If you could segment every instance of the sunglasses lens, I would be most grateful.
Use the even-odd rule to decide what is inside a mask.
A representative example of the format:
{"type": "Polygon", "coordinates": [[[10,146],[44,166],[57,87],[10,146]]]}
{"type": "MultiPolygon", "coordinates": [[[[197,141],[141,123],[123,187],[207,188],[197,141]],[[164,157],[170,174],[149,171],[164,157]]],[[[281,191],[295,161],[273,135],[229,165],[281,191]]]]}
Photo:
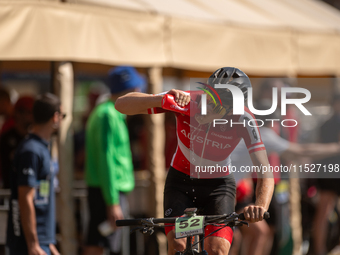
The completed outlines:
{"type": "Polygon", "coordinates": [[[212,98],[209,95],[207,98],[207,104],[212,106],[213,107],[213,111],[216,113],[220,114],[221,115],[225,115],[229,109],[229,107],[227,110],[227,108],[223,106],[218,104],[216,105],[212,98]]]}

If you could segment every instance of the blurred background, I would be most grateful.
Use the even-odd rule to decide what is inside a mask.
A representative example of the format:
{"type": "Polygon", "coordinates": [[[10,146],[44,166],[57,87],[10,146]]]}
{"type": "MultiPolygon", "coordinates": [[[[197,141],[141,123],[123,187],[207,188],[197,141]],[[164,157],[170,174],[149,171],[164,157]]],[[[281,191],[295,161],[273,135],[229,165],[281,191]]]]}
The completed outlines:
{"type": "MultiPolygon", "coordinates": [[[[88,215],[86,186],[84,181],[85,137],[85,127],[88,116],[96,105],[107,98],[109,91],[105,84],[108,72],[112,67],[120,65],[133,65],[148,80],[148,93],[158,93],[172,88],[190,90],[190,78],[208,78],[213,71],[222,66],[236,66],[250,76],[254,89],[254,96],[260,100],[260,94],[266,92],[264,83],[279,81],[287,86],[307,88],[311,93],[311,100],[304,105],[313,115],[305,116],[297,109],[291,112],[293,118],[298,120],[298,127],[288,131],[280,131],[279,135],[294,143],[314,143],[320,141],[320,126],[333,115],[332,98],[340,93],[340,1],[334,0],[321,1],[315,0],[214,0],[210,1],[196,0],[146,0],[142,1],[130,0],[38,0],[0,0],[0,88],[9,92],[12,107],[21,96],[33,96],[45,92],[52,92],[60,96],[68,116],[60,135],[53,140],[52,155],[60,167],[57,211],[58,246],[62,254],[81,254],[87,229],[88,215]]],[[[164,181],[173,154],[176,148],[175,116],[166,114],[162,116],[131,116],[127,118],[135,173],[136,187],[129,197],[131,217],[163,217],[162,204],[164,181]]],[[[286,182],[277,189],[277,197],[281,202],[280,213],[281,221],[277,219],[277,248],[274,254],[312,254],[311,245],[312,223],[318,199],[318,188],[314,180],[285,177],[286,182]]],[[[161,231],[151,236],[144,235],[138,232],[125,234],[123,255],[166,254],[164,235],[161,231]]],[[[0,255],[4,252],[6,221],[10,191],[4,186],[2,174],[0,194],[0,255]]],[[[327,223],[331,226],[328,235],[332,243],[327,246],[335,255],[340,233],[340,222],[337,203],[327,223]]],[[[10,113],[1,101],[0,126],[3,126],[10,113]]],[[[299,159],[298,163],[313,162],[309,159],[299,159]]],[[[234,254],[243,254],[241,250],[234,254]]]]}

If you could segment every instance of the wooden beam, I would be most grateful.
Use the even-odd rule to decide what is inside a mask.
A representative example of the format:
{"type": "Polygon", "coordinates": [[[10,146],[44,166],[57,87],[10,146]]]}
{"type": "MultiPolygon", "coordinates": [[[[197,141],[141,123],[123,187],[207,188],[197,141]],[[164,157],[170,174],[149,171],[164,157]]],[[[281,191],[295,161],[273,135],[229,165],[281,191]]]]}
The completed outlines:
{"type": "Polygon", "coordinates": [[[73,99],[74,90],[73,69],[71,62],[65,62],[61,63],[55,63],[54,73],[51,77],[55,77],[54,90],[61,100],[62,106],[62,112],[67,114],[66,118],[62,121],[59,132],[58,142],[59,168],[60,170],[59,175],[60,187],[61,189],[58,201],[58,208],[61,233],[61,254],[77,254],[76,230],[75,226],[74,211],[73,188],[73,177],[74,173],[73,164],[74,157],[73,152],[72,117],[73,99]]]}
{"type": "MultiPolygon", "coordinates": [[[[163,194],[165,174],[165,162],[164,151],[165,139],[164,118],[164,114],[148,115],[147,118],[148,142],[149,143],[148,158],[148,168],[151,173],[151,189],[152,199],[150,199],[150,215],[157,217],[163,217],[163,194]]],[[[156,94],[161,92],[162,86],[162,72],[161,68],[150,68],[148,72],[149,88],[149,93],[156,94]]]]}
{"type": "MultiPolygon", "coordinates": [[[[151,173],[151,183],[149,192],[150,196],[150,204],[149,206],[150,210],[149,214],[153,217],[163,217],[163,194],[165,179],[165,158],[164,154],[165,138],[164,118],[164,114],[156,114],[147,116],[148,143],[149,144],[148,157],[148,168],[151,173]]],[[[154,67],[148,70],[149,89],[149,93],[156,94],[161,92],[162,88],[162,68],[154,67]]],[[[167,255],[166,244],[166,236],[160,232],[156,232],[156,238],[159,246],[158,254],[163,255],[167,255]]]]}

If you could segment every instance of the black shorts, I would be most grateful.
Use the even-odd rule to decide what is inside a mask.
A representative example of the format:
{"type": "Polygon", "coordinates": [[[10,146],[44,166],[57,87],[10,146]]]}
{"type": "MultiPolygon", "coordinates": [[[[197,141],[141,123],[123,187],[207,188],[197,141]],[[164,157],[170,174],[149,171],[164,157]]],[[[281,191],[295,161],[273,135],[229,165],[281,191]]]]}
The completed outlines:
{"type": "MultiPolygon", "coordinates": [[[[120,252],[122,244],[122,228],[118,228],[114,233],[107,237],[102,236],[98,230],[98,225],[103,222],[107,220],[107,207],[102,194],[101,188],[93,187],[88,187],[88,202],[90,218],[87,237],[86,244],[88,246],[97,246],[102,247],[109,248],[111,252],[120,252]]],[[[124,215],[124,217],[128,217],[128,202],[125,194],[120,193],[120,205],[124,215]]]]}
{"type": "Polygon", "coordinates": [[[228,214],[234,212],[235,208],[235,198],[236,188],[234,176],[230,174],[227,178],[209,179],[195,179],[171,167],[170,168],[166,180],[164,192],[164,217],[174,217],[183,215],[185,209],[193,207],[198,208],[198,214],[205,215],[213,215],[228,214]]]}
{"type": "MultiPolygon", "coordinates": [[[[183,215],[185,208],[198,208],[197,214],[204,215],[214,215],[229,214],[235,211],[235,200],[236,188],[234,176],[232,174],[225,178],[211,179],[195,179],[171,167],[170,167],[165,184],[164,195],[164,217],[175,217],[183,215]]],[[[216,236],[226,239],[230,244],[232,243],[233,231],[230,227],[227,227],[222,229],[218,226],[212,226],[210,225],[205,227],[205,236],[216,236]]],[[[166,226],[165,231],[166,235],[172,230],[174,229],[174,226],[166,226]]]]}

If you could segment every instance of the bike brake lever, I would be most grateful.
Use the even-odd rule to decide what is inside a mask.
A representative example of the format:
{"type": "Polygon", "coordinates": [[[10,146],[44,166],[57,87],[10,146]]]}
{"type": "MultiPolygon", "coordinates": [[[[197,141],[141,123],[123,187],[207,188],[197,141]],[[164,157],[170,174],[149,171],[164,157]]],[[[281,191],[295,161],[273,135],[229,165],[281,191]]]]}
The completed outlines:
{"type": "Polygon", "coordinates": [[[154,229],[153,228],[149,228],[148,231],[148,232],[151,236],[154,232],[154,229]]]}
{"type": "Polygon", "coordinates": [[[148,234],[152,235],[154,232],[154,231],[153,227],[142,227],[144,228],[139,228],[140,232],[144,234],[150,233],[148,234]]]}
{"type": "Polygon", "coordinates": [[[154,229],[151,227],[138,227],[133,229],[129,232],[132,233],[133,233],[139,230],[140,232],[144,234],[149,233],[151,236],[154,232],[154,229]]]}

